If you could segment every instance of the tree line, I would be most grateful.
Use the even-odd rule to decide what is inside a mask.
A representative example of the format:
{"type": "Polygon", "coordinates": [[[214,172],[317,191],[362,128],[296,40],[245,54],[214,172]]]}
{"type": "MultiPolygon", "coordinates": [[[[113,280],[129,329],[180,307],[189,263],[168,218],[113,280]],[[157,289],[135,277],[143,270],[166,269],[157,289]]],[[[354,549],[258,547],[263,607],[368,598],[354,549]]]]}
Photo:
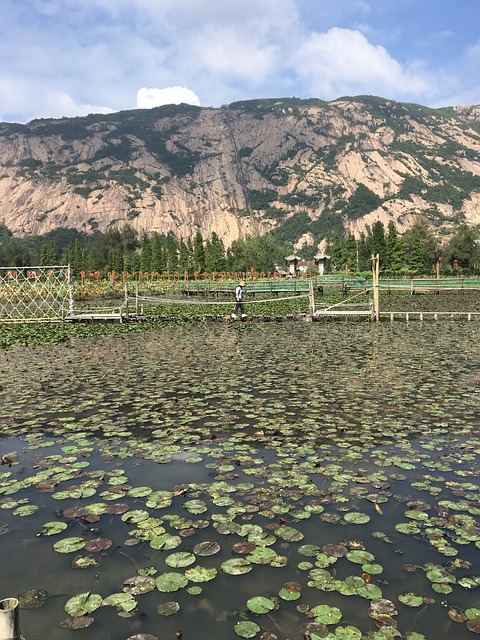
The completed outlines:
{"type": "MultiPolygon", "coordinates": [[[[285,256],[293,250],[292,245],[279,241],[274,234],[254,235],[234,241],[228,248],[214,231],[206,240],[198,230],[192,238],[177,238],[174,234],[140,233],[127,224],[120,228],[88,235],[73,229],[58,229],[42,236],[19,238],[14,236],[4,225],[0,225],[0,267],[49,266],[59,264],[70,264],[75,275],[94,272],[105,274],[112,271],[133,273],[144,272],[192,274],[254,271],[267,274],[286,267],[285,256]]],[[[354,272],[370,271],[372,253],[380,255],[381,272],[393,275],[432,273],[439,261],[443,271],[459,269],[466,273],[478,272],[480,268],[480,246],[476,232],[465,225],[460,226],[446,244],[441,245],[425,220],[419,217],[408,231],[400,235],[393,220],[386,226],[379,220],[357,238],[351,233],[343,235],[337,232],[326,238],[326,253],[330,257],[326,272],[346,270],[354,272]]]]}
{"type": "Polygon", "coordinates": [[[335,233],[329,244],[327,253],[330,257],[331,269],[347,269],[351,271],[363,272],[371,270],[371,254],[378,254],[380,258],[380,270],[385,275],[427,275],[435,271],[437,263],[443,272],[460,270],[468,274],[480,271],[480,245],[477,232],[466,225],[460,225],[448,242],[442,245],[425,220],[419,216],[410,229],[400,236],[394,222],[390,221],[385,229],[383,222],[378,221],[358,238],[349,233],[343,237],[335,233]]]}

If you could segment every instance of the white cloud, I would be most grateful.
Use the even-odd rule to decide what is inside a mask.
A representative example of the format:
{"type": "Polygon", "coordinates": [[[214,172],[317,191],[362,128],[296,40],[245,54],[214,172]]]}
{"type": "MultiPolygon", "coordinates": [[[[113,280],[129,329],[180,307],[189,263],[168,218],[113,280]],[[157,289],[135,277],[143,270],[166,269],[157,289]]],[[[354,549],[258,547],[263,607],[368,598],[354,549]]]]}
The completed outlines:
{"type": "Polygon", "coordinates": [[[384,47],[372,45],[363,34],[356,30],[344,29],[335,27],[324,33],[314,33],[301,45],[293,58],[296,72],[303,80],[312,94],[326,98],[332,98],[342,95],[356,93],[373,93],[385,96],[393,95],[420,96],[432,88],[423,74],[403,67],[391,56],[384,47]]]}
{"type": "MultiPolygon", "coordinates": [[[[455,59],[443,52],[442,40],[432,37],[432,32],[443,35],[443,25],[426,25],[415,33],[423,34],[425,43],[418,43],[399,17],[398,5],[411,3],[415,0],[341,0],[254,0],[88,0],[2,0],[2,20],[0,24],[0,118],[24,121],[36,117],[54,117],[134,108],[137,96],[137,106],[149,107],[162,104],[183,102],[216,106],[236,100],[291,95],[329,99],[362,93],[371,93],[394,99],[416,101],[432,104],[458,94],[475,96],[479,84],[477,32],[463,43],[462,54],[455,59]],[[379,11],[378,4],[392,5],[379,11]]],[[[473,5],[477,0],[462,0],[473,5]]],[[[451,50],[457,45],[452,37],[451,50]]]]}
{"type": "Polygon", "coordinates": [[[186,87],[177,86],[162,88],[152,88],[142,87],[137,92],[136,106],[139,108],[151,108],[169,104],[179,104],[183,103],[200,106],[200,99],[194,92],[186,87]]]}
{"type": "Polygon", "coordinates": [[[209,29],[197,37],[194,46],[197,52],[196,64],[200,64],[203,69],[203,73],[217,74],[230,82],[239,78],[255,85],[262,83],[274,69],[277,61],[278,47],[273,44],[264,43],[252,33],[243,35],[233,28],[215,29],[209,29]]]}
{"type": "Polygon", "coordinates": [[[46,93],[41,108],[44,117],[65,117],[84,116],[93,113],[112,113],[114,110],[106,106],[91,104],[76,103],[72,97],[66,93],[56,92],[51,91],[46,93]]]}

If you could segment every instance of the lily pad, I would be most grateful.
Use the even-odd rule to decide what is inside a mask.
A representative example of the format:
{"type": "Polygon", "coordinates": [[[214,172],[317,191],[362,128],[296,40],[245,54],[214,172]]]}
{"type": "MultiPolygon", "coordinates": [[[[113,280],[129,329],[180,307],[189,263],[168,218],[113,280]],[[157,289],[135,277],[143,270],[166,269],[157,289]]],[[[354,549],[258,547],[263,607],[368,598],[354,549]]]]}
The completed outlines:
{"type": "Polygon", "coordinates": [[[19,606],[20,609],[35,609],[40,607],[44,605],[47,599],[48,593],[44,590],[32,589],[34,590],[29,590],[22,593],[18,596],[19,606]]]}
{"type": "Polygon", "coordinates": [[[423,597],[411,592],[407,592],[402,594],[398,595],[398,600],[403,604],[410,607],[417,607],[423,605],[423,597]]]}
{"type": "Polygon", "coordinates": [[[212,580],[216,577],[217,573],[217,569],[214,567],[209,568],[200,566],[196,566],[186,570],[185,573],[186,578],[193,582],[206,582],[212,580]]]}
{"type": "Polygon", "coordinates": [[[79,537],[70,537],[58,541],[53,545],[53,549],[59,553],[69,553],[77,551],[85,547],[86,545],[86,539],[79,537]]]}
{"type": "Polygon", "coordinates": [[[189,566],[195,562],[196,558],[195,554],[188,552],[177,552],[167,556],[165,559],[165,563],[169,566],[173,568],[180,568],[184,567],[189,566]]]}
{"type": "Polygon", "coordinates": [[[90,616],[84,616],[80,617],[74,617],[68,618],[60,622],[59,627],[74,630],[89,628],[87,627],[91,626],[94,622],[94,618],[90,616]]]}
{"type": "Polygon", "coordinates": [[[134,595],[138,595],[146,593],[154,590],[155,586],[155,581],[152,577],[146,576],[134,576],[124,581],[123,587],[123,591],[134,595]]]}
{"type": "Polygon", "coordinates": [[[253,566],[247,559],[243,558],[233,558],[222,562],[221,567],[222,571],[228,574],[233,575],[240,575],[248,573],[252,570],[253,566]]]}
{"type": "Polygon", "coordinates": [[[259,625],[254,622],[245,620],[246,621],[240,621],[235,624],[234,629],[235,633],[240,637],[245,638],[253,638],[259,633],[261,629],[259,625]]]}
{"type": "Polygon", "coordinates": [[[324,604],[315,606],[311,609],[311,613],[315,616],[315,621],[319,622],[326,625],[335,624],[341,620],[342,616],[342,612],[336,607],[324,604]]]}
{"type": "Polygon", "coordinates": [[[55,535],[60,533],[66,529],[68,525],[64,522],[60,521],[54,521],[52,522],[48,522],[43,525],[40,534],[46,536],[55,535]]]}
{"type": "Polygon", "coordinates": [[[275,608],[275,602],[273,599],[262,596],[255,596],[246,601],[246,605],[248,609],[254,613],[259,614],[263,614],[267,613],[275,608]]]}
{"type": "Polygon", "coordinates": [[[344,515],[345,521],[351,524],[357,524],[359,525],[368,523],[370,520],[370,515],[358,512],[349,512],[344,515]]]}
{"type": "Polygon", "coordinates": [[[103,604],[103,599],[101,595],[88,592],[81,593],[74,596],[67,601],[64,606],[65,611],[72,617],[83,616],[96,610],[103,604]]]}
{"type": "Polygon", "coordinates": [[[310,622],[305,625],[304,629],[305,629],[304,637],[308,638],[311,640],[320,640],[330,635],[328,628],[325,624],[318,622],[310,622]]]}
{"type": "Polygon", "coordinates": [[[100,552],[109,549],[112,545],[112,540],[105,538],[95,538],[88,541],[85,545],[85,549],[90,552],[100,552]]]}
{"type": "Polygon", "coordinates": [[[167,572],[157,577],[155,581],[155,585],[158,590],[162,592],[175,592],[184,587],[188,584],[188,578],[184,575],[180,573],[171,572],[167,572]]]}
{"type": "Polygon", "coordinates": [[[335,629],[335,636],[341,640],[361,640],[362,636],[362,632],[357,627],[350,625],[345,626],[340,626],[335,629]]]}
{"type": "Polygon", "coordinates": [[[205,541],[195,545],[192,552],[198,556],[210,556],[214,555],[219,552],[221,548],[219,544],[215,541],[205,541]]]}
{"type": "Polygon", "coordinates": [[[90,567],[95,567],[99,566],[99,559],[93,556],[85,556],[79,555],[72,560],[71,567],[75,569],[84,569],[90,567]]]}
{"type": "Polygon", "coordinates": [[[105,606],[111,606],[116,607],[117,610],[121,612],[130,612],[134,610],[137,606],[137,602],[131,593],[116,593],[112,594],[104,599],[102,605],[105,606]]]}
{"type": "Polygon", "coordinates": [[[164,616],[169,616],[174,615],[180,611],[180,607],[179,603],[173,601],[169,601],[161,604],[157,606],[157,614],[164,616]]]}

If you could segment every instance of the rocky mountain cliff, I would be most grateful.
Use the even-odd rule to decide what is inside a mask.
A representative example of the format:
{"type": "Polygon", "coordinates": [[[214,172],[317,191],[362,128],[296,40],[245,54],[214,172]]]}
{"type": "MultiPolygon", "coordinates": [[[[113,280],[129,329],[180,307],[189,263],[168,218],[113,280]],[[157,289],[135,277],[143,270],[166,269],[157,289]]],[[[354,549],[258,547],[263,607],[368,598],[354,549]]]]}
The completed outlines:
{"type": "Polygon", "coordinates": [[[59,227],[74,227],[87,233],[128,223],[140,231],[167,233],[172,230],[178,237],[192,237],[197,229],[207,238],[214,230],[226,245],[248,233],[274,230],[298,245],[319,243],[326,232],[343,228],[358,234],[377,220],[395,221],[400,232],[410,227],[418,213],[422,213],[441,234],[448,235],[459,224],[480,225],[480,106],[434,109],[367,96],[332,101],[285,99],[238,102],[218,109],[181,105],[75,118],[36,120],[25,125],[0,123],[0,219],[16,236],[39,235],[59,227]]]}

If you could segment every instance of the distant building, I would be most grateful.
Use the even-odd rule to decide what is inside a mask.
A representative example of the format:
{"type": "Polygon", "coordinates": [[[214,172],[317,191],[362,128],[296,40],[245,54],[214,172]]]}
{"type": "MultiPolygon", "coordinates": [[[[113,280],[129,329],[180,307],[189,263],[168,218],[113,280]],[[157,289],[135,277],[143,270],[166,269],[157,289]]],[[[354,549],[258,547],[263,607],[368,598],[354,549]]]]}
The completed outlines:
{"type": "Polygon", "coordinates": [[[331,258],[327,255],[323,253],[318,253],[314,258],[314,262],[318,267],[318,271],[320,276],[324,275],[326,260],[331,258]]]}
{"type": "Polygon", "coordinates": [[[285,259],[287,263],[288,267],[288,271],[292,276],[296,276],[297,274],[297,268],[298,264],[301,259],[300,257],[295,254],[286,257],[285,259]]]}

